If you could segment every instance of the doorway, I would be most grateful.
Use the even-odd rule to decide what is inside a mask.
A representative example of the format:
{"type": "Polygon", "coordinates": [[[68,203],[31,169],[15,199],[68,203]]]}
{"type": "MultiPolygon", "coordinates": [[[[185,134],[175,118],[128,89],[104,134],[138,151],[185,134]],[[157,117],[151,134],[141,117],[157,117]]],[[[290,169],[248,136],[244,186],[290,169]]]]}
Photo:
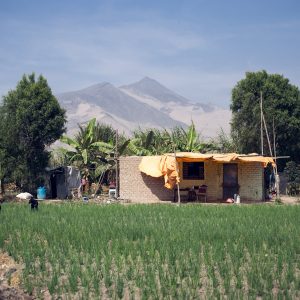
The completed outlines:
{"type": "Polygon", "coordinates": [[[51,197],[52,199],[56,199],[57,197],[57,190],[56,175],[54,172],[52,175],[51,173],[50,179],[51,193],[51,197]]]}
{"type": "Polygon", "coordinates": [[[238,176],[238,164],[226,163],[228,164],[223,164],[223,199],[232,198],[234,198],[234,194],[238,194],[239,193],[238,176]]]}

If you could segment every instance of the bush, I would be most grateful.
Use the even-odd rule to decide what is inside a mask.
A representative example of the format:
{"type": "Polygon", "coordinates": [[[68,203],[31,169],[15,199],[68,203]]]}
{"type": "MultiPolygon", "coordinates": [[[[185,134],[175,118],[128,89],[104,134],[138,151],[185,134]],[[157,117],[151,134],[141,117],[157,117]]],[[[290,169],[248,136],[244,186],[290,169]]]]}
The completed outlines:
{"type": "Polygon", "coordinates": [[[290,195],[295,195],[299,194],[300,186],[300,165],[293,161],[289,161],[291,162],[288,162],[284,170],[284,174],[287,178],[288,181],[287,186],[287,194],[290,195]]]}
{"type": "Polygon", "coordinates": [[[287,163],[285,168],[284,170],[284,174],[287,178],[289,183],[295,182],[296,183],[300,183],[300,167],[296,162],[292,161],[291,161],[287,163]]]}

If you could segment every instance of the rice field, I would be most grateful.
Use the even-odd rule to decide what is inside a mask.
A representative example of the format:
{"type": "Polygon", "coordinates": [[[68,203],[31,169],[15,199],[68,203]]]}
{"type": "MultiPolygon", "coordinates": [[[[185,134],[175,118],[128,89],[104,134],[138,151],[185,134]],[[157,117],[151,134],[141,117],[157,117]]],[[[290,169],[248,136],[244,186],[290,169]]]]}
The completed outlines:
{"type": "Polygon", "coordinates": [[[174,205],[108,205],[74,204],[48,205],[41,203],[38,212],[31,212],[28,205],[16,204],[4,204],[0,217],[0,248],[9,253],[15,260],[24,264],[22,283],[25,290],[41,299],[46,291],[55,299],[170,299],[227,298],[231,299],[260,297],[268,299],[273,298],[300,299],[300,206],[261,205],[251,206],[226,206],[184,205],[179,207],[174,205]]]}

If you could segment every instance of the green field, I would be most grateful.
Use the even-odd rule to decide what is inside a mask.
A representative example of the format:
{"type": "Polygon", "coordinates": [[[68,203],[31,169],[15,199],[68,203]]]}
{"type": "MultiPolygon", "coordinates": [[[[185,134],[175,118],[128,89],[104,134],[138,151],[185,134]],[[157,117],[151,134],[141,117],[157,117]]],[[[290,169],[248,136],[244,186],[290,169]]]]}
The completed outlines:
{"type": "Polygon", "coordinates": [[[61,295],[71,299],[76,296],[83,299],[103,298],[150,299],[176,298],[180,299],[203,298],[222,298],[226,295],[230,298],[254,298],[258,296],[265,298],[300,298],[300,206],[265,205],[241,206],[230,205],[226,206],[184,205],[179,207],[174,205],[106,205],[76,204],[47,205],[42,203],[38,212],[31,212],[27,205],[13,204],[3,205],[0,217],[0,247],[6,251],[17,261],[25,264],[22,281],[23,286],[29,293],[33,292],[37,297],[41,297],[43,290],[48,289],[53,298],[57,298],[61,295]]]}

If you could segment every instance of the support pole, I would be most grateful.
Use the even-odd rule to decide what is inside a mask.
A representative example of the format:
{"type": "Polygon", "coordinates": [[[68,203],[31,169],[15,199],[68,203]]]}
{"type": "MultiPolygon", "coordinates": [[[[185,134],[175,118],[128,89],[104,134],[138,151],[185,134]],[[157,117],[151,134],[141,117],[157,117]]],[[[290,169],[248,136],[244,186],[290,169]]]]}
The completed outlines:
{"type": "Polygon", "coordinates": [[[263,113],[262,115],[263,117],[263,121],[266,133],[268,144],[271,158],[272,156],[273,158],[273,155],[270,141],[268,131],[266,124],[265,118],[263,113]]]}
{"type": "Polygon", "coordinates": [[[275,176],[276,192],[276,197],[279,198],[280,198],[280,180],[277,167],[277,163],[276,146],[276,138],[275,131],[274,120],[274,116],[273,119],[273,145],[274,149],[275,171],[275,176]]]}
{"type": "Polygon", "coordinates": [[[119,198],[119,167],[118,160],[119,162],[118,157],[118,130],[116,130],[116,134],[115,143],[116,143],[115,148],[115,154],[116,170],[116,198],[119,198]]]}
{"type": "MultiPolygon", "coordinates": [[[[175,157],[176,171],[178,175],[179,173],[177,160],[175,146],[173,146],[174,150],[174,159],[175,157]]],[[[178,201],[178,205],[180,205],[181,201],[180,194],[180,190],[179,183],[176,183],[177,187],[178,201]]]]}
{"type": "Polygon", "coordinates": [[[260,106],[261,122],[261,153],[262,157],[264,155],[263,144],[263,106],[262,91],[260,93],[260,106]]]}
{"type": "Polygon", "coordinates": [[[277,162],[276,147],[276,140],[275,129],[274,120],[274,116],[273,118],[273,147],[274,153],[275,169],[275,174],[277,174],[277,162]]]}

